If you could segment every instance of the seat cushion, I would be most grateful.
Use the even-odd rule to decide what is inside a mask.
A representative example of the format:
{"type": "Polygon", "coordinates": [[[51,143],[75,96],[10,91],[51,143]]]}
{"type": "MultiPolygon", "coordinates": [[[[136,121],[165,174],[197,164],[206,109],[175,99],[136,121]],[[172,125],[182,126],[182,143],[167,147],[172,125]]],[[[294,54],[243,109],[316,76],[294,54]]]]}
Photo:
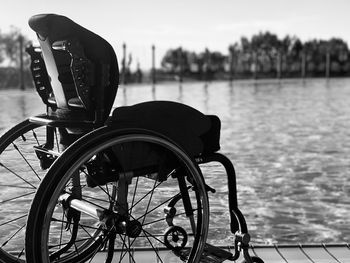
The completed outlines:
{"type": "Polygon", "coordinates": [[[220,121],[218,117],[214,116],[208,116],[189,106],[179,103],[167,101],[154,101],[137,104],[132,106],[119,107],[115,109],[107,124],[119,128],[137,128],[150,130],[165,135],[178,144],[191,156],[194,157],[206,153],[214,152],[220,149],[219,141],[220,137],[220,121]]]}

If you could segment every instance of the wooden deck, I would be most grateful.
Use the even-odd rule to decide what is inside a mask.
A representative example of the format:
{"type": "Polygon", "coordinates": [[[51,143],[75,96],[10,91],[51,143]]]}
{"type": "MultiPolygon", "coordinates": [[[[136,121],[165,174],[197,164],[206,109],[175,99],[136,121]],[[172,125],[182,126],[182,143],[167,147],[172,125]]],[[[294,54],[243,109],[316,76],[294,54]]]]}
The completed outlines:
{"type": "Polygon", "coordinates": [[[291,245],[269,246],[260,246],[252,247],[252,254],[260,257],[267,263],[350,263],[350,249],[349,244],[318,244],[316,245],[291,245]]]}
{"type": "MultiPolygon", "coordinates": [[[[317,244],[303,245],[298,245],[252,246],[250,254],[253,256],[258,256],[263,259],[265,263],[350,263],[350,248],[349,244],[317,244]]],[[[133,251],[133,255],[135,262],[141,262],[146,263],[150,262],[155,263],[161,262],[168,263],[172,263],[183,262],[171,252],[160,249],[158,253],[162,260],[162,261],[158,259],[154,252],[146,249],[142,249],[133,251]]],[[[103,263],[107,253],[101,252],[96,256],[92,262],[97,263],[103,263]]],[[[114,256],[116,261],[114,262],[120,262],[116,259],[120,258],[120,253],[116,251],[114,256]]],[[[122,262],[129,262],[129,260],[126,256],[122,262]]],[[[243,258],[240,258],[237,263],[241,262],[243,258]]],[[[223,248],[229,251],[229,247],[225,247],[223,248]]],[[[231,261],[223,261],[226,262],[233,262],[231,261]]]]}

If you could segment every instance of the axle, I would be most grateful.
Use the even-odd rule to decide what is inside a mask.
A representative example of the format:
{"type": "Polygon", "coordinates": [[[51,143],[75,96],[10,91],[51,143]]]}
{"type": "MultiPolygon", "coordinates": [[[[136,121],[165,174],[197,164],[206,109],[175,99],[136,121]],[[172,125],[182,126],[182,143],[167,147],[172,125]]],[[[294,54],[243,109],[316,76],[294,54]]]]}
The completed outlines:
{"type": "Polygon", "coordinates": [[[67,193],[60,196],[59,201],[63,206],[65,208],[72,208],[76,210],[91,216],[92,217],[100,221],[102,221],[106,218],[107,214],[106,212],[107,210],[83,200],[71,198],[73,197],[69,194],[67,193]]]}

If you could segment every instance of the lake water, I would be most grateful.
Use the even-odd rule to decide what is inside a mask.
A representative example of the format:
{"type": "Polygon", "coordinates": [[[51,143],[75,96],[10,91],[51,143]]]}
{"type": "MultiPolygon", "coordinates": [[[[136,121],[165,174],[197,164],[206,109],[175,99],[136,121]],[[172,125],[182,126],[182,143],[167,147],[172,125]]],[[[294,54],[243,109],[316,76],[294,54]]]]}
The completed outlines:
{"type": "MultiPolygon", "coordinates": [[[[350,79],[315,79],[311,80],[288,80],[236,81],[231,85],[226,82],[198,83],[161,83],[153,87],[148,84],[121,86],[114,106],[130,105],[147,100],[170,100],[185,103],[205,113],[218,115],[222,120],[221,143],[221,151],[231,159],[236,168],[239,200],[239,206],[246,218],[254,243],[288,243],[349,242],[350,232],[350,79]]],[[[228,213],[226,180],[222,174],[222,167],[214,165],[205,168],[205,177],[208,184],[216,189],[218,193],[210,196],[211,212],[211,236],[220,244],[231,244],[228,226],[228,213]]],[[[22,92],[14,90],[1,90],[0,95],[0,133],[29,116],[44,112],[45,108],[35,90],[22,92]]]]}

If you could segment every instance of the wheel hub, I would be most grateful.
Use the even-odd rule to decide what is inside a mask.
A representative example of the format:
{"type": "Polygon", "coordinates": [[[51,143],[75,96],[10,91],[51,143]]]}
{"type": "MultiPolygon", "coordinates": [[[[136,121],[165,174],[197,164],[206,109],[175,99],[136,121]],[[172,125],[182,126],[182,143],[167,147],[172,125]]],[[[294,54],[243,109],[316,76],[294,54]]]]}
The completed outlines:
{"type": "Polygon", "coordinates": [[[136,238],[137,237],[141,234],[142,230],[142,226],[141,223],[136,220],[132,220],[132,221],[127,222],[125,231],[126,235],[132,238],[136,238]]]}
{"type": "Polygon", "coordinates": [[[130,220],[132,221],[124,220],[118,220],[120,221],[116,221],[115,224],[116,232],[120,234],[125,234],[129,237],[134,238],[136,238],[140,235],[142,231],[142,226],[140,222],[136,220],[130,220]]]}

